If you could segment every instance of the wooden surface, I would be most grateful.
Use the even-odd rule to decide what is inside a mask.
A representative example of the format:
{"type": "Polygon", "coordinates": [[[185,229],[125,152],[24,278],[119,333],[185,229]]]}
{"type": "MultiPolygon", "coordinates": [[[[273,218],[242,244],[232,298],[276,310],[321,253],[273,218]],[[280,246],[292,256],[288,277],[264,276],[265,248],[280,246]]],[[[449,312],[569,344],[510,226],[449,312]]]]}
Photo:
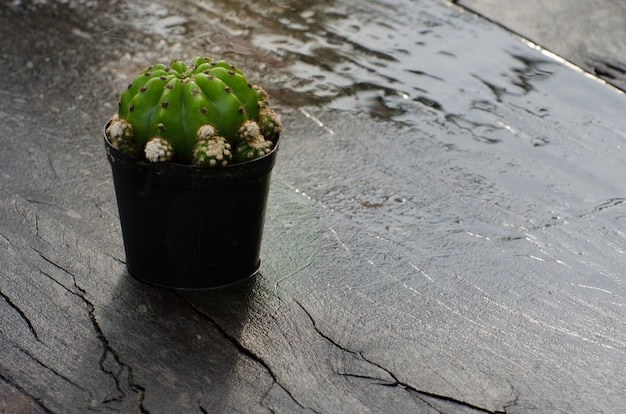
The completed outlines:
{"type": "Polygon", "coordinates": [[[481,413],[626,413],[626,284],[625,95],[540,53],[495,25],[447,4],[429,0],[364,3],[235,2],[181,2],[27,2],[0,5],[0,388],[0,411],[10,413],[153,413],[192,412],[359,413],[368,412],[481,413]],[[102,145],[101,126],[115,109],[117,96],[137,70],[175,55],[187,58],[201,53],[226,54],[268,84],[286,124],[270,194],[260,273],[255,279],[227,289],[199,292],[174,291],[149,287],[127,275],[110,171],[102,145]]]}
{"type": "Polygon", "coordinates": [[[553,0],[549,1],[535,0],[516,1],[512,0],[455,0],[454,3],[473,11],[551,51],[591,73],[595,74],[616,87],[626,91],[626,2],[618,0],[589,0],[585,1],[553,0]]]}

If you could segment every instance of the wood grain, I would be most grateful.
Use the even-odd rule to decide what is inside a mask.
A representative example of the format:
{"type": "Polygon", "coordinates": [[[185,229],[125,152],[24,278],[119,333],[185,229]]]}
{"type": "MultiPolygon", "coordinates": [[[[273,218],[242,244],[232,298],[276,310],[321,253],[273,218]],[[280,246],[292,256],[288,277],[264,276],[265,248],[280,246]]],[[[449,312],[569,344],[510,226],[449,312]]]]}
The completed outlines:
{"type": "Polygon", "coordinates": [[[626,90],[626,3],[615,0],[595,0],[580,2],[561,0],[546,2],[538,0],[531,0],[523,2],[486,0],[461,0],[453,2],[496,22],[588,71],[598,76],[622,90],[626,90]]]}
{"type": "Polygon", "coordinates": [[[281,7],[272,2],[237,3],[242,22],[226,18],[219,23],[239,34],[221,44],[199,23],[235,6],[217,0],[210,11],[183,0],[139,10],[129,2],[0,4],[0,276],[0,412],[67,413],[104,412],[138,413],[205,412],[344,413],[385,412],[464,413],[591,412],[620,413],[626,411],[626,330],[624,150],[624,95],[532,49],[499,27],[444,3],[424,0],[361,5],[348,1],[281,7]],[[228,48],[250,68],[267,69],[285,126],[268,206],[260,275],[227,289],[195,292],[153,288],[133,279],[127,272],[110,171],[102,144],[101,130],[128,78],[150,60],[197,54],[211,46],[228,48]],[[315,76],[307,76],[312,56],[301,55],[306,48],[320,63],[315,76]],[[265,41],[277,47],[269,52],[259,45],[265,41]]]}

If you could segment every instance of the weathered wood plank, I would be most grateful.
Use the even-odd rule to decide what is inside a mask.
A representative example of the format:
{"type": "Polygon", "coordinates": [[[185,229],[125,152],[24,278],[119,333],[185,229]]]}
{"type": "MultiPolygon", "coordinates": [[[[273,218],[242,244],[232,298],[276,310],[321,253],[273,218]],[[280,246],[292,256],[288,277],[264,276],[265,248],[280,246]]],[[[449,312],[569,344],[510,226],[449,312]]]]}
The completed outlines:
{"type": "Polygon", "coordinates": [[[624,216],[624,95],[529,48],[493,25],[435,1],[360,4],[349,1],[285,8],[269,2],[237,3],[244,23],[220,17],[233,2],[215,2],[211,10],[183,0],[139,11],[132,3],[0,5],[0,65],[7,70],[0,79],[0,382],[0,410],[43,412],[433,412],[626,412],[624,366],[626,362],[624,216]],[[286,127],[271,190],[260,276],[239,285],[209,292],[178,292],[148,287],[127,275],[110,173],[99,134],[120,89],[143,64],[169,58],[172,53],[188,56],[207,50],[235,50],[234,56],[272,80],[286,127]],[[198,22],[214,18],[236,35],[221,42],[198,22]]]}
{"type": "Polygon", "coordinates": [[[626,19],[626,6],[624,2],[607,0],[593,0],[581,2],[575,2],[564,0],[555,0],[548,2],[537,0],[520,1],[480,0],[459,0],[454,2],[494,21],[583,68],[621,89],[626,91],[626,38],[624,30],[626,19]]]}

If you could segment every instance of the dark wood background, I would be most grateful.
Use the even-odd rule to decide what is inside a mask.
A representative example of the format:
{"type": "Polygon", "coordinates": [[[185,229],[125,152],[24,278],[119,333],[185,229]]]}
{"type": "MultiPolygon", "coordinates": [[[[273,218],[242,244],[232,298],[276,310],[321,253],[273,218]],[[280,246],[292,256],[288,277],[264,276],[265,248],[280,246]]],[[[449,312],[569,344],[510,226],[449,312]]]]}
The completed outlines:
{"type": "Polygon", "coordinates": [[[541,53],[494,24],[443,2],[428,1],[356,4],[348,1],[308,4],[296,2],[180,2],[20,2],[0,6],[0,411],[14,413],[314,412],[318,413],[409,412],[478,413],[626,413],[626,283],[625,95],[541,53]],[[103,148],[101,127],[114,111],[118,95],[135,73],[152,62],[204,54],[227,54],[267,84],[286,123],[269,201],[260,275],[232,288],[200,292],[171,291],[144,285],[128,276],[109,167],[103,148]],[[228,35],[212,36],[218,28],[228,35]]]}

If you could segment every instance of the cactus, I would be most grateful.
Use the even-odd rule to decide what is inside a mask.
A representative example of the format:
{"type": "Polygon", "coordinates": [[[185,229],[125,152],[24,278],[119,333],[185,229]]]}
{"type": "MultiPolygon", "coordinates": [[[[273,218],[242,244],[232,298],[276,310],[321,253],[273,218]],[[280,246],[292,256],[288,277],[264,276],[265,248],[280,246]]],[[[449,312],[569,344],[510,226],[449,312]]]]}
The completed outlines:
{"type": "Polygon", "coordinates": [[[270,152],[282,130],[282,124],[277,114],[270,108],[267,93],[260,87],[249,83],[242,71],[224,61],[214,62],[208,57],[195,57],[189,66],[179,59],[172,60],[170,65],[158,64],[142,71],[122,94],[118,112],[111,118],[106,132],[112,146],[127,154],[142,158],[152,162],[168,161],[209,166],[224,166],[230,163],[242,162],[260,157],[270,152]]]}

